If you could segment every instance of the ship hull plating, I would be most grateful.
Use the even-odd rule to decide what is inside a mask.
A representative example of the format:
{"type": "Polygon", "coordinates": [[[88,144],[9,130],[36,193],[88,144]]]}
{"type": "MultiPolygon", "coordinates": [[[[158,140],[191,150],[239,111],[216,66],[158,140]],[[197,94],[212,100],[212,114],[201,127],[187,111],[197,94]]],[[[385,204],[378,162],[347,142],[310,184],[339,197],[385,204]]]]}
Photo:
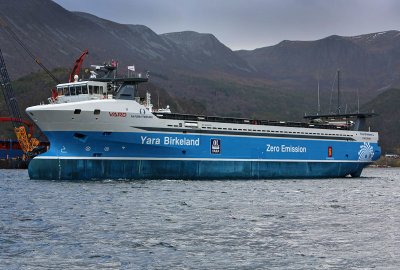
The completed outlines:
{"type": "Polygon", "coordinates": [[[244,180],[251,179],[276,179],[291,178],[295,179],[308,178],[330,178],[350,176],[356,177],[360,176],[362,169],[369,163],[337,162],[279,162],[257,161],[214,161],[192,160],[129,160],[107,159],[75,159],[55,158],[51,159],[47,158],[34,158],[29,165],[29,175],[31,179],[58,180],[90,180],[111,179],[116,180],[133,179],[149,179],[153,180],[164,179],[191,180],[207,180],[230,179],[244,180]]]}

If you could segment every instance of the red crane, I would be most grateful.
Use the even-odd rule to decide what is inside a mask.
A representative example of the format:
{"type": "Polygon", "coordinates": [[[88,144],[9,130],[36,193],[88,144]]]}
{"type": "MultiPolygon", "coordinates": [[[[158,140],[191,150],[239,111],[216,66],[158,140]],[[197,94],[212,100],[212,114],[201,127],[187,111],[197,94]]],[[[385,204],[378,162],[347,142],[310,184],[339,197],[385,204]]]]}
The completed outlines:
{"type": "Polygon", "coordinates": [[[79,75],[84,59],[88,53],[88,49],[85,49],[82,53],[78,59],[76,59],[74,66],[70,74],[69,78],[69,82],[73,82],[74,81],[74,77],[75,75],[79,75]]]}

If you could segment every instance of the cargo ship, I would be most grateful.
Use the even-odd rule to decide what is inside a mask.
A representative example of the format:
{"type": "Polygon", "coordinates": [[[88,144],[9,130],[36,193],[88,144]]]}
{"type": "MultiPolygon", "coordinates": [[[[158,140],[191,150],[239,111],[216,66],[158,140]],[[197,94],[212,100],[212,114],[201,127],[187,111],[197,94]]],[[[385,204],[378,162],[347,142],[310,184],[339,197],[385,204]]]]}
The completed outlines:
{"type": "Polygon", "coordinates": [[[203,180],[226,179],[263,179],[359,177],[365,167],[380,157],[381,151],[378,140],[378,133],[370,131],[366,124],[366,118],[373,116],[373,113],[364,113],[309,116],[304,122],[290,122],[172,113],[169,108],[154,110],[149,93],[144,100],[138,97],[138,85],[148,81],[148,76],[136,73],[130,77],[120,78],[115,75],[115,66],[110,64],[96,67],[90,78],[82,80],[75,76],[74,81],[58,85],[48,103],[27,108],[26,113],[40,128],[50,142],[50,150],[31,159],[28,170],[30,179],[68,180],[137,179],[170,179],[203,180]]]}

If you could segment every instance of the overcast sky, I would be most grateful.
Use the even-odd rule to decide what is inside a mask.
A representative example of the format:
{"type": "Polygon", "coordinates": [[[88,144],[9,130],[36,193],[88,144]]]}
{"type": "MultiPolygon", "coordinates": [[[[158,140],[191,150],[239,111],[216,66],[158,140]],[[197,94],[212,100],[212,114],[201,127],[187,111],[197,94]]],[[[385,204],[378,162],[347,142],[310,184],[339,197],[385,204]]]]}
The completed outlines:
{"type": "Polygon", "coordinates": [[[84,11],[106,19],[121,23],[146,25],[158,34],[172,32],[191,30],[203,33],[212,33],[224,44],[234,50],[243,49],[251,49],[273,45],[283,40],[313,40],[320,39],[333,34],[348,36],[391,30],[400,30],[400,0],[53,0],[70,11],[84,11]]]}

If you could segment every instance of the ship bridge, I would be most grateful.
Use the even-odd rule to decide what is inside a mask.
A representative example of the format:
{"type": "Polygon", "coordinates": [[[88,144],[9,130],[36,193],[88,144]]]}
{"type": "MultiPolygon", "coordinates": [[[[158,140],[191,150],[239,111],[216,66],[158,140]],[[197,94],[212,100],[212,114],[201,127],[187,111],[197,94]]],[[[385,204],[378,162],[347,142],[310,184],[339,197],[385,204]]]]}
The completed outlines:
{"type": "Polygon", "coordinates": [[[107,83],[102,82],[90,81],[80,81],[78,82],[66,83],[57,85],[56,93],[53,92],[53,96],[49,100],[50,103],[63,103],[80,101],[94,99],[101,99],[108,98],[107,89],[107,83]]]}
{"type": "Polygon", "coordinates": [[[136,78],[96,78],[85,81],[77,81],[69,83],[58,84],[53,93],[52,97],[48,99],[49,103],[63,103],[101,99],[129,99],[134,100],[136,91],[139,83],[148,82],[147,78],[136,78]]]}

